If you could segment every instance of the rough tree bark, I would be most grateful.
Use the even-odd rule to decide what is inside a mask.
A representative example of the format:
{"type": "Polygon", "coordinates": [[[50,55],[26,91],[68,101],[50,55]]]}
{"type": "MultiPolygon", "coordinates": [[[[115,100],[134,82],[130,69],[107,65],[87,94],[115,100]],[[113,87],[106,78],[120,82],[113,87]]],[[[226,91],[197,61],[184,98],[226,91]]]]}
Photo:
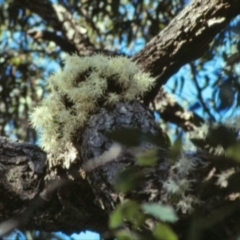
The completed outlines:
{"type": "Polygon", "coordinates": [[[185,8],[182,12],[171,21],[169,25],[147,44],[143,50],[133,56],[133,60],[141,64],[146,72],[150,72],[153,76],[158,78],[157,85],[145,98],[145,102],[149,102],[155,98],[159,89],[169,78],[172,74],[179,70],[182,65],[194,60],[202,55],[208,48],[209,44],[220,30],[224,28],[229,21],[231,19],[239,13],[239,2],[235,1],[219,1],[209,0],[207,1],[192,1],[189,6],[185,8]]]}
{"type": "MultiPolygon", "coordinates": [[[[119,201],[119,197],[112,189],[112,175],[129,164],[134,164],[134,156],[127,155],[128,162],[126,163],[123,158],[100,167],[90,172],[86,179],[80,178],[75,169],[79,169],[80,165],[72,166],[67,173],[62,169],[57,169],[59,178],[55,179],[46,165],[46,155],[42,150],[31,144],[9,141],[4,138],[0,138],[0,221],[4,222],[0,225],[1,233],[5,233],[16,227],[22,229],[37,229],[45,231],[56,231],[60,230],[67,233],[79,232],[88,229],[103,233],[108,230],[108,221],[109,213],[119,201]]],[[[195,0],[170,23],[168,27],[156,36],[142,51],[131,58],[142,65],[143,69],[157,78],[157,86],[144,98],[145,104],[150,103],[157,96],[159,89],[181,66],[201,56],[215,35],[234,17],[240,12],[238,0],[213,0],[203,1],[195,0]]],[[[121,103],[128,110],[122,114],[117,106],[114,112],[103,109],[101,114],[93,116],[89,122],[84,135],[82,143],[75,142],[78,148],[82,148],[84,162],[90,158],[99,156],[104,150],[102,146],[109,147],[112,143],[102,134],[97,136],[96,146],[90,146],[86,145],[91,135],[96,133],[101,127],[101,133],[109,129],[109,125],[104,125],[106,116],[112,118],[111,128],[118,126],[118,121],[122,121],[120,125],[139,126],[141,130],[155,134],[162,132],[155,124],[153,116],[148,109],[139,104],[121,103]],[[103,124],[95,125],[96,121],[103,124]]],[[[96,50],[82,30],[74,25],[62,25],[60,19],[67,17],[68,13],[64,14],[63,8],[54,9],[48,1],[35,1],[33,5],[31,0],[16,0],[22,7],[26,7],[37,13],[50,23],[55,23],[54,27],[63,29],[70,28],[78,34],[66,34],[65,45],[61,38],[55,39],[59,45],[72,51],[76,50],[81,54],[89,54],[96,50]]],[[[161,199],[161,183],[168,174],[169,165],[167,161],[167,154],[166,149],[159,149],[159,161],[154,168],[146,169],[146,177],[151,173],[152,179],[145,179],[141,192],[132,193],[133,196],[142,200],[149,200],[149,191],[157,189],[158,193],[152,200],[157,201],[161,199]]],[[[218,232],[207,232],[204,239],[215,236],[211,239],[229,239],[237,233],[236,225],[240,223],[239,214],[233,214],[229,212],[225,222],[221,222],[219,226],[224,225],[218,232]]],[[[205,213],[217,205],[223,206],[230,203],[225,198],[227,193],[212,186],[214,190],[202,199],[207,202],[201,209],[205,213]],[[219,198],[215,200],[215,194],[218,194],[219,198]]],[[[175,227],[182,238],[186,237],[183,228],[187,229],[188,219],[185,215],[175,227]]],[[[201,172],[191,177],[200,182],[215,163],[211,157],[212,161],[201,172]]],[[[179,120],[183,127],[187,121],[197,126],[201,120],[192,120],[182,115],[179,120]]],[[[54,40],[54,36],[46,33],[38,35],[33,30],[28,33],[36,38],[40,37],[54,40]]],[[[198,156],[209,162],[208,156],[198,156]]],[[[193,190],[197,191],[197,184],[193,190]]],[[[155,100],[155,105],[160,101],[155,100]]],[[[180,111],[185,112],[179,106],[180,111]]],[[[227,159],[219,159],[223,161],[227,159]]]]}

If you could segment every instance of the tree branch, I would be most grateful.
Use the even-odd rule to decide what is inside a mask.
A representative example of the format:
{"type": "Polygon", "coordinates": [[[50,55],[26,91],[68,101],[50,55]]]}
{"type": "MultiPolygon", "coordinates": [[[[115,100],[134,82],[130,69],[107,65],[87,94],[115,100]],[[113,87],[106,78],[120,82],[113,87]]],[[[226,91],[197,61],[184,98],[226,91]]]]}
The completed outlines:
{"type": "Polygon", "coordinates": [[[202,95],[202,90],[198,83],[196,76],[197,72],[195,66],[192,64],[190,64],[190,66],[192,74],[193,81],[197,90],[197,95],[200,102],[204,110],[208,115],[210,120],[213,122],[215,122],[215,118],[205,103],[202,95]]]}
{"type": "Polygon", "coordinates": [[[77,52],[77,49],[74,44],[73,44],[69,42],[65,39],[60,36],[58,36],[55,32],[51,32],[46,30],[37,30],[31,29],[27,31],[27,34],[33,38],[34,40],[41,39],[48,41],[52,41],[58,45],[62,50],[70,53],[74,53],[77,52]]]}
{"type": "Polygon", "coordinates": [[[160,87],[166,83],[170,76],[177,72],[183,65],[196,59],[202,56],[202,55],[208,48],[210,43],[213,39],[234,17],[240,13],[239,8],[239,1],[235,0],[210,0],[202,1],[194,0],[184,10],[171,21],[169,25],[150,41],[142,51],[133,56],[132,60],[142,65],[143,69],[147,72],[151,73],[152,76],[157,78],[157,85],[146,95],[144,99],[147,104],[153,100],[157,94],[160,87]]]}
{"type": "MultiPolygon", "coordinates": [[[[15,3],[20,4],[24,8],[28,8],[32,11],[40,16],[43,20],[47,22],[48,25],[53,27],[55,31],[60,31],[63,35],[63,39],[65,38],[66,44],[72,44],[76,48],[78,53],[82,55],[86,55],[94,53],[95,49],[93,44],[87,35],[87,30],[83,27],[79,26],[78,22],[74,19],[71,13],[63,6],[59,4],[54,4],[49,1],[45,0],[35,0],[34,2],[30,0],[15,0],[15,3]]],[[[61,45],[63,44],[63,40],[61,40],[61,45]]],[[[51,33],[51,38],[53,35],[51,33]]]]}
{"type": "MultiPolygon", "coordinates": [[[[77,24],[70,12],[61,5],[57,5],[53,7],[46,1],[41,3],[39,7],[32,3],[32,1],[24,0],[21,4],[25,3],[24,7],[29,7],[33,11],[40,15],[46,21],[55,28],[60,29],[63,33],[64,37],[57,36],[55,33],[47,31],[39,31],[29,30],[29,34],[36,39],[42,38],[43,39],[53,41],[58,45],[65,51],[70,53],[73,52],[77,52],[84,55],[89,54],[96,53],[100,52],[109,55],[115,55],[115,53],[107,50],[101,49],[97,49],[90,41],[87,35],[82,33],[85,31],[84,28],[76,28],[77,24]],[[75,34],[72,39],[68,33],[68,31],[75,32],[75,34]],[[43,13],[43,9],[49,9],[43,13]],[[50,15],[50,9],[54,12],[50,15]],[[81,43],[79,46],[77,42],[81,43]],[[67,21],[68,27],[66,24],[67,21]]],[[[161,89],[157,95],[157,98],[153,101],[159,106],[159,102],[165,103],[164,108],[163,107],[156,109],[161,115],[165,121],[173,122],[185,130],[193,129],[195,123],[188,119],[186,119],[189,114],[183,113],[184,109],[178,104],[174,100],[175,104],[173,108],[173,101],[168,101],[174,97],[169,97],[167,93],[162,94],[164,90],[161,89]],[[174,112],[171,111],[178,111],[174,112]]],[[[140,57],[143,62],[142,52],[143,54],[146,48],[147,53],[148,44],[140,53],[132,57],[133,61],[139,61],[140,57]]],[[[159,56],[161,56],[161,60],[164,56],[165,48],[159,50],[159,56]]],[[[172,40],[172,44],[175,44],[177,40],[171,34],[172,40]]],[[[200,118],[193,113],[195,120],[200,118]]],[[[168,66],[169,71],[172,71],[172,66],[168,66]]],[[[170,76],[175,73],[172,72],[168,75],[170,76]]],[[[187,45],[182,47],[187,49],[187,45]]],[[[176,56],[178,56],[178,51],[176,51],[176,56]]],[[[154,88],[156,91],[160,88],[154,88]]],[[[157,80],[159,82],[162,78],[157,80]]],[[[144,59],[147,61],[150,59],[144,59]]],[[[150,71],[147,68],[146,71],[150,71]]],[[[162,33],[158,34],[161,36],[162,33]]],[[[159,85],[157,83],[156,87],[159,85]]],[[[146,103],[148,104],[148,100],[146,103]]],[[[193,119],[192,117],[189,119],[193,119]]]]}
{"type": "Polygon", "coordinates": [[[204,122],[204,120],[199,116],[196,113],[192,112],[186,110],[176,102],[175,98],[171,94],[166,92],[162,87],[159,91],[153,102],[153,107],[156,111],[160,113],[162,119],[165,121],[174,123],[185,130],[186,131],[192,131],[196,129],[194,128],[201,126],[204,122]]]}
{"type": "MultiPolygon", "coordinates": [[[[9,140],[0,136],[0,177],[0,222],[4,222],[0,226],[0,237],[16,227],[21,229],[51,231],[62,231],[67,233],[78,232],[88,229],[99,232],[104,232],[107,228],[108,217],[105,212],[96,206],[94,202],[95,198],[91,188],[85,179],[78,177],[75,181],[69,180],[69,177],[62,175],[61,180],[51,177],[51,173],[46,171],[47,164],[46,155],[41,149],[34,145],[26,143],[9,141],[9,140]],[[3,220],[10,219],[7,221],[3,220]]],[[[73,167],[73,176],[76,176],[76,171],[73,167]]]]}

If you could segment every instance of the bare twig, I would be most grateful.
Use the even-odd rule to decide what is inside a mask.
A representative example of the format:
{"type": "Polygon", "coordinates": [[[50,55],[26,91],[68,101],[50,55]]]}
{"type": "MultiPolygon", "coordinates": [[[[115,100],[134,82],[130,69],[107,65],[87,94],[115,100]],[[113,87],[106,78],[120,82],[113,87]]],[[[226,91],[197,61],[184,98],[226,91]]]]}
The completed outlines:
{"type": "Polygon", "coordinates": [[[194,83],[197,90],[197,95],[200,102],[204,110],[208,115],[211,121],[215,122],[215,118],[206,105],[203,98],[202,94],[202,90],[196,78],[197,71],[196,70],[195,66],[191,63],[189,64],[192,72],[192,78],[194,83]]]}
{"type": "Polygon", "coordinates": [[[193,131],[195,128],[200,126],[204,121],[202,118],[195,113],[186,110],[176,102],[175,98],[171,94],[166,92],[163,88],[161,88],[158,93],[154,100],[153,104],[154,109],[160,113],[162,119],[176,124],[181,127],[186,131],[193,131]]]}

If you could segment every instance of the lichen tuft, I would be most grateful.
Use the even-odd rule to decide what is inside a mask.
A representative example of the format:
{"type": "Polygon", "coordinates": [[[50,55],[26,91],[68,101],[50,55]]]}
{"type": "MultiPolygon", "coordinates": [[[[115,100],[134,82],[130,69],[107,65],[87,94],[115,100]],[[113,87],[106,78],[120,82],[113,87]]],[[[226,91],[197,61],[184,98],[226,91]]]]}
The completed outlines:
{"type": "Polygon", "coordinates": [[[40,105],[34,111],[31,116],[31,125],[39,131],[41,136],[40,145],[48,154],[49,164],[50,167],[58,165],[68,168],[77,158],[77,153],[72,144],[72,139],[77,132],[78,136],[84,128],[90,115],[94,113],[102,106],[111,106],[120,101],[130,101],[141,98],[144,94],[152,88],[156,80],[148,74],[143,72],[137,64],[125,57],[109,57],[98,54],[93,56],[80,57],[76,55],[70,56],[66,58],[63,70],[49,77],[47,81],[47,87],[50,91],[48,97],[42,101],[40,105]]]}

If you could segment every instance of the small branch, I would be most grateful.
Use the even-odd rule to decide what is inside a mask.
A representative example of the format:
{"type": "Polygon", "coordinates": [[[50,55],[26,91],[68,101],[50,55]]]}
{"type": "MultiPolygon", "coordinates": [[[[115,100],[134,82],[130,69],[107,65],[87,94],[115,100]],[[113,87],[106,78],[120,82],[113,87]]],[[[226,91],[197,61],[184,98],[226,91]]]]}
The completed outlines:
{"type": "Polygon", "coordinates": [[[161,117],[164,121],[175,123],[177,125],[181,127],[186,131],[193,131],[195,128],[200,126],[204,121],[201,117],[194,113],[186,110],[176,102],[174,96],[169,93],[168,93],[162,88],[161,88],[158,93],[154,100],[153,105],[154,105],[154,109],[160,113],[161,117]]]}
{"type": "MultiPolygon", "coordinates": [[[[71,13],[63,6],[59,4],[53,4],[49,1],[43,0],[35,0],[34,2],[27,0],[15,0],[15,2],[19,4],[24,8],[29,8],[33,12],[37,14],[44,20],[48,23],[48,25],[53,27],[55,31],[60,31],[63,35],[63,39],[67,40],[65,44],[71,44],[70,50],[72,50],[73,46],[76,48],[78,53],[82,55],[88,54],[92,54],[95,50],[94,46],[87,35],[87,30],[83,27],[79,26],[78,22],[74,19],[71,13]]],[[[63,45],[63,41],[57,38],[58,42],[60,41],[63,45]]],[[[49,32],[43,34],[49,35],[49,32]]],[[[53,37],[51,34],[51,38],[53,37]]]]}
{"type": "Polygon", "coordinates": [[[197,96],[204,110],[208,115],[211,121],[215,122],[215,118],[211,113],[207,106],[206,105],[202,96],[202,90],[198,83],[197,79],[196,78],[196,71],[195,66],[191,63],[189,64],[191,68],[193,81],[197,90],[197,96]]]}
{"type": "Polygon", "coordinates": [[[56,43],[62,50],[70,53],[74,53],[77,52],[75,45],[69,42],[65,39],[59,36],[53,32],[52,32],[45,30],[37,30],[31,29],[27,31],[27,34],[33,38],[34,40],[41,39],[48,41],[52,41],[56,43]]]}

